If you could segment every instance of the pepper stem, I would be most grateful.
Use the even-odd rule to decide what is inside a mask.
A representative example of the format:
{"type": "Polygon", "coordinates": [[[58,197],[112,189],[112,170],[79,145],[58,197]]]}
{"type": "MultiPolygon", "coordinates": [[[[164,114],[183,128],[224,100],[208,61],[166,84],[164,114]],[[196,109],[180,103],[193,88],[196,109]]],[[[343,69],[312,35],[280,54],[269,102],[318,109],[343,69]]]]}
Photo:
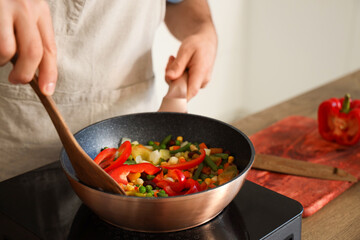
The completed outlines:
{"type": "Polygon", "coordinates": [[[351,98],[349,93],[347,93],[344,98],[344,99],[341,110],[339,111],[344,113],[347,114],[350,112],[350,104],[351,98]]]}

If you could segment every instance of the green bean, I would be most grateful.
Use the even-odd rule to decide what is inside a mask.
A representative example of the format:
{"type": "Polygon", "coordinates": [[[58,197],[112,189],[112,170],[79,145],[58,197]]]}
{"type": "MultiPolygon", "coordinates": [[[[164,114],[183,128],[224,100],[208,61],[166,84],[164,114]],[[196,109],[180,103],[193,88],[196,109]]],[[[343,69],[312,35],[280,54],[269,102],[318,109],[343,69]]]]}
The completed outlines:
{"type": "Polygon", "coordinates": [[[170,154],[175,154],[175,153],[188,151],[191,144],[190,142],[188,143],[184,146],[179,148],[180,149],[170,151],[170,154]]]}
{"type": "MultiPolygon", "coordinates": [[[[148,175],[145,177],[149,180],[153,180],[155,177],[155,175],[148,175]]],[[[149,186],[149,185],[148,184],[148,186],[149,186]]]]}
{"type": "Polygon", "coordinates": [[[215,153],[217,154],[212,154],[212,156],[220,157],[225,160],[227,160],[229,155],[225,153],[215,153]]]}
{"type": "Polygon", "coordinates": [[[205,164],[209,166],[213,171],[217,171],[218,169],[217,165],[214,163],[208,155],[206,155],[204,160],[205,164]]]}
{"type": "Polygon", "coordinates": [[[204,180],[203,181],[210,176],[206,175],[208,174],[201,173],[200,175],[200,179],[204,180]]]}
{"type": "Polygon", "coordinates": [[[168,144],[172,137],[172,135],[169,135],[167,136],[161,141],[160,146],[165,145],[165,149],[167,144],[168,144]]]}
{"type": "Polygon", "coordinates": [[[195,172],[193,176],[193,179],[196,180],[198,179],[204,166],[203,162],[201,162],[198,166],[198,167],[195,172]]]}

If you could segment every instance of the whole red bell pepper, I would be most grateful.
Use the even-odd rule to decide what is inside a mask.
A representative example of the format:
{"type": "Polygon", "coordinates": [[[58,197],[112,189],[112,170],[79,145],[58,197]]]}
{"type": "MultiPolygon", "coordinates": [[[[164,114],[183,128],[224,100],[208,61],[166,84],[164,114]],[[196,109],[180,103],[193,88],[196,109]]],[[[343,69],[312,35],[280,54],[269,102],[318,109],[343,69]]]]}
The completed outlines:
{"type": "Polygon", "coordinates": [[[344,98],[339,99],[335,98],[328,99],[320,104],[318,110],[318,127],[320,135],[325,139],[329,141],[333,141],[339,144],[344,145],[354,145],[359,141],[360,137],[360,100],[351,100],[350,95],[346,94],[344,98]]]}

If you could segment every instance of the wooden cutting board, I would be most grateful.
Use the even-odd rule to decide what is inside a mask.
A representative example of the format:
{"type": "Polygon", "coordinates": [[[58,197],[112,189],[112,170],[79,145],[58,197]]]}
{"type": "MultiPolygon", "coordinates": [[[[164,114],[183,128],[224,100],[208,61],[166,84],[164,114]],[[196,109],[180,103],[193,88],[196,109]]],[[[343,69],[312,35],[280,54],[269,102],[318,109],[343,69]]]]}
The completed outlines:
{"type": "MultiPolygon", "coordinates": [[[[270,154],[279,156],[328,165],[344,169],[358,178],[360,178],[360,143],[350,147],[338,145],[338,144],[326,141],[318,134],[317,120],[301,116],[290,116],[254,134],[250,138],[254,145],[256,153],[270,154]]],[[[304,209],[303,218],[312,215],[355,183],[341,181],[327,180],[323,180],[282,174],[259,170],[250,169],[247,179],[281,194],[287,196],[300,202],[304,209]]]]}

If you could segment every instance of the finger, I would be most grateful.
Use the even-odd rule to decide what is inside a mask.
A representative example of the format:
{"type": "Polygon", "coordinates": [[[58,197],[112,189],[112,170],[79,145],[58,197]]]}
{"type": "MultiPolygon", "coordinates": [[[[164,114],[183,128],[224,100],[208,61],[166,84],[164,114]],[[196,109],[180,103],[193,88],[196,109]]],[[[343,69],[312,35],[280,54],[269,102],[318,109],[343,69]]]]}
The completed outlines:
{"type": "MultiPolygon", "coordinates": [[[[175,57],[171,55],[168,60],[168,62],[165,69],[165,73],[167,72],[170,67],[172,63],[175,59],[175,57]]],[[[165,76],[165,80],[169,85],[169,83],[172,79],[167,78],[166,73],[165,76]]]]}
{"type": "Polygon", "coordinates": [[[7,11],[3,11],[4,8],[0,7],[0,66],[1,66],[7,63],[12,57],[15,54],[16,50],[16,44],[13,26],[13,18],[7,11]]]}
{"type": "Polygon", "coordinates": [[[22,12],[21,17],[16,17],[14,22],[15,26],[15,34],[16,32],[18,58],[16,63],[12,71],[9,76],[9,81],[15,83],[27,83],[31,81],[34,75],[42,57],[43,53],[41,38],[34,19],[31,12],[26,13],[22,12]]]}
{"type": "Polygon", "coordinates": [[[203,84],[206,74],[202,71],[200,67],[198,67],[194,66],[193,68],[189,69],[189,73],[188,86],[187,95],[188,101],[194,97],[195,96],[196,96],[200,89],[203,84]]]}
{"type": "Polygon", "coordinates": [[[209,82],[210,82],[211,76],[212,75],[208,74],[203,81],[200,88],[202,89],[206,87],[209,82]]]}
{"type": "MultiPolygon", "coordinates": [[[[38,27],[40,35],[42,40],[43,48],[43,56],[40,63],[39,68],[38,81],[39,79],[39,87],[44,95],[52,95],[54,92],[56,84],[58,74],[57,67],[57,53],[54,33],[50,13],[47,5],[44,5],[42,14],[38,21],[38,27]]],[[[43,3],[46,4],[45,0],[43,3]]]]}
{"type": "Polygon", "coordinates": [[[174,80],[175,79],[179,78],[183,73],[187,67],[193,54],[193,52],[191,49],[187,48],[182,45],[180,48],[176,57],[167,70],[165,75],[166,79],[174,80]]]}
{"type": "Polygon", "coordinates": [[[175,57],[171,55],[168,60],[168,61],[165,71],[167,71],[170,67],[170,66],[175,59],[175,57]]]}

